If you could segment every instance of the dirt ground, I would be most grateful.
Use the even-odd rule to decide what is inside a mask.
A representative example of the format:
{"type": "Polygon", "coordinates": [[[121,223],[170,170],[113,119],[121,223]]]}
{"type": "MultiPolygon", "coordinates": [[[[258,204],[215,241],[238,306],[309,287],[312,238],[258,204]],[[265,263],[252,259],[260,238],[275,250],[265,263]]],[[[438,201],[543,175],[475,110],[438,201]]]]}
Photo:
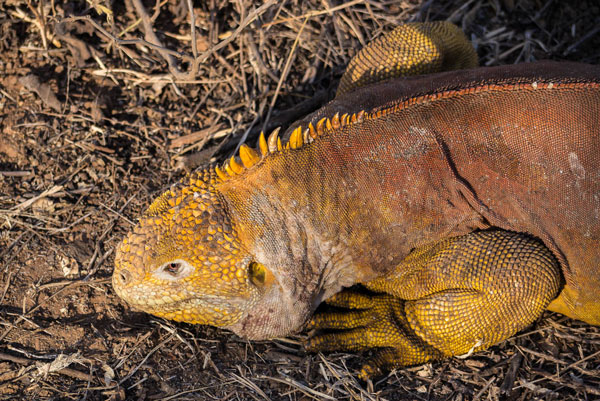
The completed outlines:
{"type": "Polygon", "coordinates": [[[600,7],[596,1],[567,2],[556,0],[393,1],[389,0],[251,2],[247,0],[195,0],[190,14],[187,1],[39,1],[5,0],[0,9],[0,399],[110,400],[346,400],[589,400],[600,399],[600,329],[550,313],[513,339],[465,359],[454,359],[396,371],[372,383],[362,383],[355,378],[364,356],[342,353],[323,355],[307,354],[301,349],[304,337],[252,343],[215,328],[173,323],[131,310],[116,297],[110,284],[115,247],[153,198],[192,167],[226,158],[244,137],[253,144],[260,129],[287,125],[331,98],[345,65],[361,46],[402,22],[447,19],[461,26],[476,46],[482,66],[550,59],[600,63],[600,7]]]}

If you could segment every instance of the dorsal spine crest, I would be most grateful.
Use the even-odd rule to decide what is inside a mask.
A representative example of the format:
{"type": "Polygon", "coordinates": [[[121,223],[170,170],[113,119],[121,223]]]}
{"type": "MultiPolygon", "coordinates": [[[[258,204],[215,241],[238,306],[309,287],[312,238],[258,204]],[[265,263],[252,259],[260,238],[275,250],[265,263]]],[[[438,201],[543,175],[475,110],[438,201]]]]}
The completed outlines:
{"type": "Polygon", "coordinates": [[[267,136],[262,132],[260,133],[256,148],[253,148],[244,143],[240,146],[238,155],[233,156],[221,166],[215,166],[211,171],[211,183],[215,180],[224,181],[241,174],[246,170],[251,168],[256,165],[267,156],[301,148],[312,143],[319,137],[325,134],[345,126],[362,122],[366,112],[362,111],[350,115],[346,113],[340,116],[338,112],[332,118],[323,118],[314,125],[311,121],[306,127],[301,125],[297,126],[292,132],[287,143],[283,144],[279,135],[280,131],[280,127],[276,128],[267,136]]]}

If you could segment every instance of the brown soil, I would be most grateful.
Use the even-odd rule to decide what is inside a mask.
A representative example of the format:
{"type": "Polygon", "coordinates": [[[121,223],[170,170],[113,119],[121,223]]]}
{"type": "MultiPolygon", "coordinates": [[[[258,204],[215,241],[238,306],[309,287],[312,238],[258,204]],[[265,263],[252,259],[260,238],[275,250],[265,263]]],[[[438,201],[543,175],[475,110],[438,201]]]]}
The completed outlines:
{"type": "Polygon", "coordinates": [[[454,359],[396,371],[374,383],[361,383],[354,377],[365,356],[349,354],[307,355],[301,348],[302,335],[290,340],[249,342],[216,328],[176,324],[131,310],[116,298],[110,283],[115,246],[153,198],[191,168],[213,159],[223,160],[246,134],[252,144],[261,128],[287,124],[323,103],[333,92],[346,63],[364,43],[404,21],[450,19],[462,27],[476,45],[483,66],[547,59],[600,63],[600,7],[596,1],[565,2],[556,0],[386,1],[287,1],[211,0],[194,2],[195,52],[192,44],[187,1],[144,1],[146,13],[136,10],[135,0],[125,2],[56,0],[34,2],[7,0],[0,3],[0,322],[0,399],[133,399],[306,400],[310,399],[423,400],[511,399],[591,400],[600,398],[600,329],[550,313],[516,338],[465,359],[454,359]],[[161,46],[145,43],[153,40],[153,31],[161,46]]]}

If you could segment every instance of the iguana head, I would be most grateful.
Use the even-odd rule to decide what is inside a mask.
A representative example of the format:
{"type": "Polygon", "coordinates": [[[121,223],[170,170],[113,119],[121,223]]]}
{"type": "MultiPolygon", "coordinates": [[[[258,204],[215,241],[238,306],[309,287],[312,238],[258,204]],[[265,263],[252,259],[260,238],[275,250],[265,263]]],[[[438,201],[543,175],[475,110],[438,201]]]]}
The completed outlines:
{"type": "Polygon", "coordinates": [[[311,300],[304,297],[302,285],[291,276],[261,264],[252,252],[256,253],[256,246],[240,239],[237,222],[228,202],[218,188],[221,179],[216,173],[223,174],[218,168],[196,172],[157,198],[117,249],[113,277],[113,286],[117,294],[133,307],[158,316],[178,321],[210,325],[229,329],[244,337],[258,339],[284,336],[300,330],[314,308],[311,300]]]}
{"type": "Polygon", "coordinates": [[[117,250],[113,280],[113,285],[118,295],[135,307],[158,316],[184,322],[207,324],[225,327],[239,320],[242,314],[255,303],[260,295],[259,285],[268,279],[266,271],[261,265],[256,264],[240,244],[223,199],[211,183],[211,178],[204,172],[186,180],[166,192],[154,201],[134,229],[123,241],[117,250]]]}

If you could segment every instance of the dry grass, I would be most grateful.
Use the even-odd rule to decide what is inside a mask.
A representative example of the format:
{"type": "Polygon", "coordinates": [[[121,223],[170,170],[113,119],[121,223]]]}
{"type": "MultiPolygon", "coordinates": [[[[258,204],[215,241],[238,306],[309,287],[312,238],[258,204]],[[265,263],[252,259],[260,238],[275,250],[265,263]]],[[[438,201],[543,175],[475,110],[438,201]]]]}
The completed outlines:
{"type": "Polygon", "coordinates": [[[113,249],[151,199],[190,168],[214,160],[223,160],[244,140],[254,143],[258,131],[290,123],[330,98],[346,64],[362,45],[401,22],[448,19],[460,25],[476,45],[483,66],[550,58],[600,63],[600,9],[595,1],[582,1],[572,5],[556,0],[387,1],[383,0],[337,2],[322,0],[253,3],[247,0],[196,1],[190,13],[187,1],[76,2],[7,0],[0,4],[0,318],[0,399],[124,399],[315,400],[352,399],[377,400],[555,399],[590,400],[600,398],[600,329],[550,314],[516,338],[464,360],[456,359],[397,371],[374,383],[359,383],[353,375],[363,359],[352,354],[308,355],[301,350],[301,338],[251,343],[214,328],[175,324],[129,310],[121,304],[110,288],[113,249]]]}

